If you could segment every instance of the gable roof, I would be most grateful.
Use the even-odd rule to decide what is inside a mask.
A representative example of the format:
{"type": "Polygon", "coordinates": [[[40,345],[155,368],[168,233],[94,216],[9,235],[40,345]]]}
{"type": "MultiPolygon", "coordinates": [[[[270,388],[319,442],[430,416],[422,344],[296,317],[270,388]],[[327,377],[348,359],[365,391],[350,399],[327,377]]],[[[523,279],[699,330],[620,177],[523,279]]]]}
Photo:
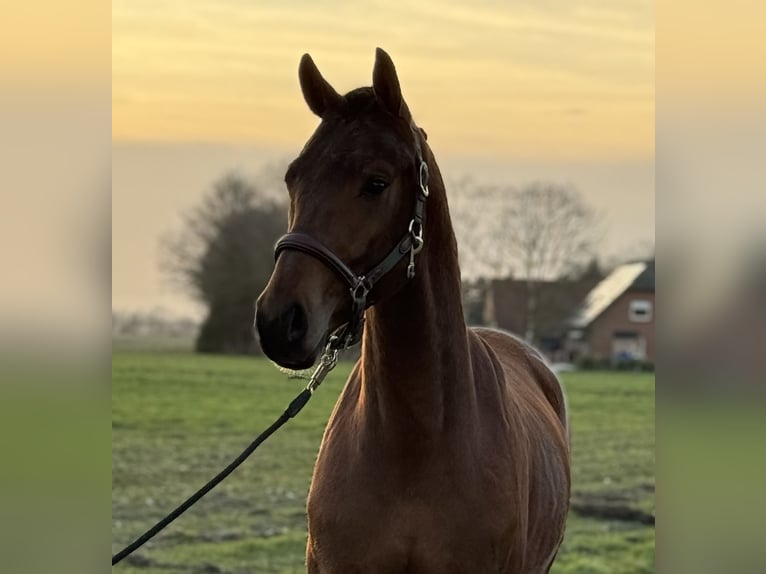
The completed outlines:
{"type": "Polygon", "coordinates": [[[654,260],[644,262],[636,262],[623,264],[615,269],[589,292],[583,303],[576,312],[570,321],[570,325],[575,328],[585,328],[602,313],[620,296],[629,289],[654,290],[654,260]]]}

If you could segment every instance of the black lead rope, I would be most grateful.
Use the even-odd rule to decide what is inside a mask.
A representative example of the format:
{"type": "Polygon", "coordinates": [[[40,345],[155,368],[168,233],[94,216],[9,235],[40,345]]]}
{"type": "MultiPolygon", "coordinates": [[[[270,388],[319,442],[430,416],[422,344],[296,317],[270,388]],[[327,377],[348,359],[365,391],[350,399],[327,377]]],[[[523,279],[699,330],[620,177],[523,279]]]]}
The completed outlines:
{"type": "Polygon", "coordinates": [[[169,514],[138,538],[118,553],[112,556],[112,565],[116,564],[134,552],[166,527],[233,472],[237,468],[269,437],[289,420],[297,415],[310,399],[314,389],[307,387],[292,401],[282,415],[253,441],[247,448],[226,467],[201,488],[169,514]]]}

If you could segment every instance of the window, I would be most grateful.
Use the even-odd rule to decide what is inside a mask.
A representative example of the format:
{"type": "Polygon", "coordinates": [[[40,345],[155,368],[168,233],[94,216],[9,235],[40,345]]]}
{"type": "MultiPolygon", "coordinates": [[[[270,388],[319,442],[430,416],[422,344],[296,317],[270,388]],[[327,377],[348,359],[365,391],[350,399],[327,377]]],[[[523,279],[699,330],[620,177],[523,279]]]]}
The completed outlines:
{"type": "Polygon", "coordinates": [[[577,341],[582,340],[584,335],[583,330],[579,329],[571,329],[567,334],[569,339],[572,340],[577,341]]]}
{"type": "Polygon", "coordinates": [[[611,361],[614,363],[646,360],[646,341],[640,334],[633,332],[617,331],[613,333],[611,361]]]}
{"type": "Polygon", "coordinates": [[[652,302],[647,300],[631,300],[629,308],[629,319],[633,322],[648,322],[652,320],[652,302]]]}

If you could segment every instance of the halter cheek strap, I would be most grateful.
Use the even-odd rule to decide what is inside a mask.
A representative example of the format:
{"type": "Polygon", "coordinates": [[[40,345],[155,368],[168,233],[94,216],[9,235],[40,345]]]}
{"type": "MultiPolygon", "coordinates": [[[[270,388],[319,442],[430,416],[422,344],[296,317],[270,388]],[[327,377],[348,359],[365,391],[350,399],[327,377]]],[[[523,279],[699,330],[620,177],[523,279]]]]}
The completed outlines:
{"type": "Polygon", "coordinates": [[[344,349],[360,341],[363,330],[365,309],[374,303],[367,298],[377,282],[388,273],[408,254],[407,278],[412,279],[415,275],[415,256],[422,250],[424,243],[424,229],[425,203],[428,196],[428,166],[422,158],[419,138],[416,134],[416,147],[419,163],[418,171],[419,189],[416,198],[414,214],[407,232],[382,261],[364,274],[358,275],[330,249],[311,236],[303,233],[289,233],[281,237],[275,245],[275,261],[283,250],[291,249],[302,252],[318,259],[335,272],[348,286],[352,302],[351,319],[334,334],[329,343],[337,349],[344,349]]]}

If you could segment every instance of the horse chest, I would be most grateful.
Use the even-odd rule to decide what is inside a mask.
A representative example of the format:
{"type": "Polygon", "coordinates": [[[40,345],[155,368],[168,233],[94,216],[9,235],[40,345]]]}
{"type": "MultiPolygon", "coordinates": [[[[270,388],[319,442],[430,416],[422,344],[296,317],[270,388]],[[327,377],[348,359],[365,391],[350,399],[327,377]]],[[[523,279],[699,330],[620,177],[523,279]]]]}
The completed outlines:
{"type": "Polygon", "coordinates": [[[489,502],[479,489],[463,484],[454,474],[441,472],[438,480],[433,472],[393,473],[383,465],[365,464],[333,465],[331,469],[320,458],[309,498],[309,560],[322,567],[317,572],[355,571],[374,572],[497,572],[498,552],[503,534],[507,532],[507,516],[487,521],[487,516],[497,511],[497,504],[489,502]]]}

